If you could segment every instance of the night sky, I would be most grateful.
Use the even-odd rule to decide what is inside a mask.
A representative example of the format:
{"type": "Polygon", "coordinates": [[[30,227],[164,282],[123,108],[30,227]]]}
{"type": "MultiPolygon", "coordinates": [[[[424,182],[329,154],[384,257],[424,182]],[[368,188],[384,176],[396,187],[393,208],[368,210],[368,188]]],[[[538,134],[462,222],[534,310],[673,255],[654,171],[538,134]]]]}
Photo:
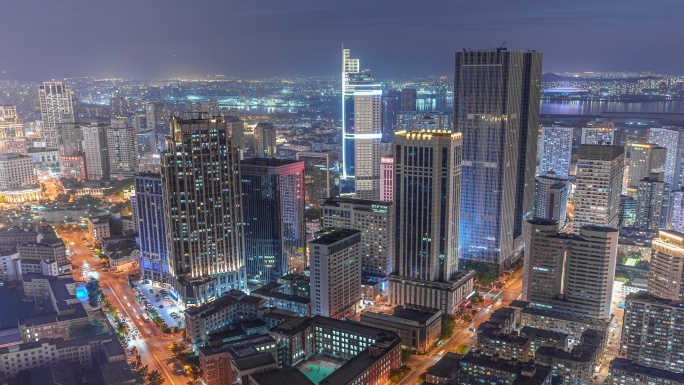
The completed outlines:
{"type": "Polygon", "coordinates": [[[340,43],[353,50],[352,55],[361,59],[362,67],[373,69],[379,78],[404,75],[450,75],[453,69],[453,52],[462,48],[483,49],[500,46],[504,41],[509,49],[534,49],[544,53],[544,72],[632,70],[684,74],[684,0],[344,0],[88,0],[0,0],[0,33],[2,44],[0,55],[0,77],[30,80],[82,76],[160,77],[173,75],[216,74],[246,77],[335,75],[340,71],[340,43]]]}

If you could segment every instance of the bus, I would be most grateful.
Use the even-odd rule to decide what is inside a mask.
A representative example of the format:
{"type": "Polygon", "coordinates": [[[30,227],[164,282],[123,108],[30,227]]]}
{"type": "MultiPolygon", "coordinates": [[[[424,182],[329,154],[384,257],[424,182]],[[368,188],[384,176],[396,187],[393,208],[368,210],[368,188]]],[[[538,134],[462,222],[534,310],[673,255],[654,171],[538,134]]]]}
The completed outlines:
{"type": "Polygon", "coordinates": [[[142,313],[142,320],[143,318],[144,322],[149,323],[151,320],[147,313],[142,313]]]}

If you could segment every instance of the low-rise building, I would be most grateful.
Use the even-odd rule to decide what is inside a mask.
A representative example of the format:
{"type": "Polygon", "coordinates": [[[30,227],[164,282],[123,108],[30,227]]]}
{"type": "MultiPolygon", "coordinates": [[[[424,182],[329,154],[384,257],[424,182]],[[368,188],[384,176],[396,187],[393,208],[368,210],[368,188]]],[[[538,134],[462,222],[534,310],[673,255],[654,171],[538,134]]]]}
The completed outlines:
{"type": "Polygon", "coordinates": [[[263,307],[264,299],[259,297],[251,296],[239,291],[232,291],[225,294],[221,297],[213,301],[200,306],[188,308],[185,312],[186,338],[193,344],[200,346],[207,340],[207,335],[212,332],[226,327],[229,323],[241,320],[245,320],[256,319],[259,313],[259,309],[263,307]]]}
{"type": "Polygon", "coordinates": [[[532,327],[528,326],[524,326],[520,331],[520,336],[523,337],[528,338],[530,342],[530,349],[529,353],[531,357],[534,357],[537,348],[544,346],[565,350],[569,348],[568,335],[566,334],[532,327]]]}
{"type": "Polygon", "coordinates": [[[251,295],[263,298],[265,301],[265,306],[293,312],[302,317],[311,317],[311,299],[283,292],[286,290],[287,286],[281,283],[274,283],[268,283],[250,293],[251,295]]]}
{"type": "Polygon", "coordinates": [[[522,326],[528,326],[540,329],[548,330],[569,335],[570,347],[579,342],[583,333],[587,330],[595,330],[606,336],[612,320],[598,320],[568,315],[561,314],[550,311],[534,308],[529,308],[521,310],[521,322],[522,326]]]}
{"type": "Polygon", "coordinates": [[[278,350],[275,339],[268,335],[256,335],[217,346],[205,346],[199,349],[199,359],[202,372],[202,380],[205,385],[215,385],[232,384],[250,374],[276,369],[278,365],[278,350]]]}
{"type": "Polygon", "coordinates": [[[260,373],[255,373],[248,376],[248,382],[244,385],[289,385],[293,384],[302,385],[313,385],[315,384],[299,370],[295,368],[285,368],[283,369],[260,373]]]}
{"type": "Polygon", "coordinates": [[[377,341],[345,363],[332,373],[319,382],[319,385],[370,385],[387,383],[390,378],[391,372],[402,366],[401,353],[401,341],[396,335],[392,336],[381,336],[377,341]]]}
{"type": "Polygon", "coordinates": [[[313,320],[308,317],[291,317],[270,330],[269,333],[276,341],[278,345],[280,354],[280,361],[285,366],[293,366],[311,357],[315,352],[314,337],[313,320]]]}
{"type": "Polygon", "coordinates": [[[88,229],[89,234],[91,239],[96,243],[101,244],[104,238],[107,238],[111,236],[110,221],[110,217],[109,213],[104,215],[96,216],[86,218],[86,222],[88,229]]]}
{"type": "Polygon", "coordinates": [[[637,364],[623,358],[616,358],[611,361],[608,375],[604,384],[607,385],[650,385],[654,384],[663,385],[684,385],[684,373],[675,373],[667,370],[657,369],[637,364]]]}
{"type": "Polygon", "coordinates": [[[506,360],[518,360],[522,362],[527,362],[529,357],[530,349],[530,342],[528,338],[522,337],[515,333],[507,334],[499,332],[491,328],[480,328],[477,334],[477,348],[484,354],[492,356],[497,356],[506,360]]]}
{"type": "Polygon", "coordinates": [[[398,306],[394,310],[393,315],[376,312],[365,312],[361,314],[360,320],[362,324],[392,331],[398,334],[402,341],[403,345],[408,346],[414,354],[424,353],[430,349],[439,339],[441,333],[442,315],[441,310],[430,310],[413,308],[398,306]]]}
{"type": "Polygon", "coordinates": [[[393,336],[399,337],[393,332],[373,327],[350,321],[344,321],[326,317],[317,316],[313,318],[315,339],[315,351],[348,360],[355,356],[383,337],[393,336]]]}

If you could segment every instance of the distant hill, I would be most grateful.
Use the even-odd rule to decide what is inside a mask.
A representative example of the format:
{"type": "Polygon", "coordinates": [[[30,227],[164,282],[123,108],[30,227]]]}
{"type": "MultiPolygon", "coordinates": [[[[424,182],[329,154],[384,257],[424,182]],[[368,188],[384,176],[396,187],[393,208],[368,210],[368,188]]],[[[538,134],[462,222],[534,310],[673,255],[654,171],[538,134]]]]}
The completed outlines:
{"type": "MultiPolygon", "coordinates": [[[[563,76],[553,73],[546,73],[542,75],[542,82],[576,81],[597,80],[592,78],[575,77],[563,76]]],[[[642,77],[631,78],[613,79],[599,79],[604,82],[617,81],[627,81],[631,82],[639,80],[656,79],[660,79],[660,77],[654,76],[646,76],[642,77]]]]}

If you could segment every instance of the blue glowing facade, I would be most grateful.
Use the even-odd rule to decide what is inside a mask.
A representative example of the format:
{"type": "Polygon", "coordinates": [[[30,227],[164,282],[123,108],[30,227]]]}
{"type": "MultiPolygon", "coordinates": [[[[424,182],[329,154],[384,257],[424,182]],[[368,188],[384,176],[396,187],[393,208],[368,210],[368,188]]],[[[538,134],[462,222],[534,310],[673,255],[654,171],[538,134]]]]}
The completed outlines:
{"type": "Polygon", "coordinates": [[[134,182],[135,192],[135,213],[138,224],[138,236],[137,240],[140,251],[139,262],[141,277],[156,282],[168,283],[168,276],[169,272],[164,217],[161,174],[148,173],[136,175],[134,182]]]}

